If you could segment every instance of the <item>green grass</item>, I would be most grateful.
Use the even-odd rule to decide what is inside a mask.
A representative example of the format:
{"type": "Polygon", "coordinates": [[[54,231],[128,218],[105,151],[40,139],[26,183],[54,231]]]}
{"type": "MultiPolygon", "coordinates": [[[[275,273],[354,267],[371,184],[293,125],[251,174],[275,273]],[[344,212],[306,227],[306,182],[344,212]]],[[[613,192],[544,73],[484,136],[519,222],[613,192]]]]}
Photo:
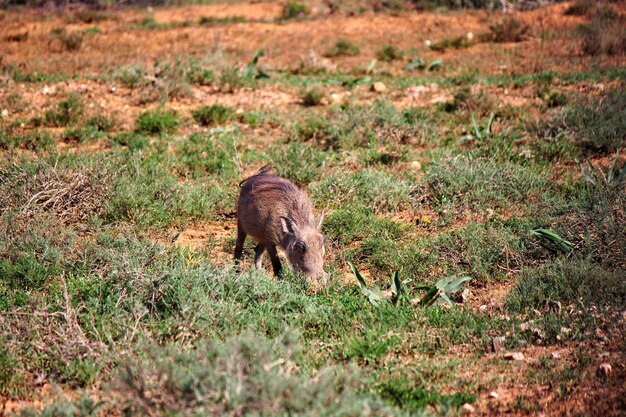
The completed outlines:
{"type": "MultiPolygon", "coordinates": [[[[564,410],[575,394],[597,394],[584,378],[596,373],[599,346],[610,354],[605,361],[617,364],[626,293],[622,277],[626,266],[625,194],[622,182],[586,181],[575,161],[589,159],[603,174],[624,142],[622,68],[611,64],[608,50],[598,51],[593,65],[576,57],[575,71],[558,71],[547,58],[529,71],[514,47],[492,43],[483,50],[508,51],[501,58],[512,66],[496,74],[481,72],[482,65],[447,60],[440,72],[398,72],[422,50],[387,47],[378,57],[389,61],[366,73],[367,60],[336,72],[309,74],[296,70],[297,62],[263,71],[257,65],[262,49],[248,66],[235,60],[242,52],[227,45],[210,49],[205,56],[176,56],[148,64],[113,68],[95,79],[118,87],[117,96],[131,101],[133,112],[92,108],[90,99],[60,88],[46,101],[25,101],[43,85],[18,86],[28,82],[52,83],[55,76],[5,64],[6,92],[1,95],[0,158],[0,397],[23,401],[40,399],[42,385],[59,386],[58,400],[46,399],[40,408],[17,411],[23,416],[94,415],[458,415],[467,402],[484,412],[504,412],[494,399],[482,409],[487,393],[514,382],[523,388],[500,406],[517,413],[536,413],[541,402],[533,387],[552,384],[549,406],[564,410]],[[239,182],[266,164],[308,193],[318,213],[324,209],[325,269],[330,275],[330,285],[318,290],[287,265],[280,279],[251,267],[255,242],[247,240],[241,272],[232,262],[239,182]],[[452,306],[421,306],[426,289],[445,277],[472,277],[452,306]],[[398,271],[403,291],[397,303],[370,304],[347,264],[358,267],[368,284],[390,297],[392,272],[398,271]],[[405,88],[436,83],[432,97],[451,97],[444,103],[410,102],[405,88]],[[523,363],[505,360],[490,348],[495,336],[506,336],[505,349],[531,352],[523,363]],[[547,228],[572,243],[565,252],[556,250],[531,232],[547,228]],[[284,105],[264,101],[267,88],[301,99],[284,105]],[[504,104],[503,90],[526,99],[519,106],[504,104]],[[218,94],[221,105],[201,103],[194,97],[218,94]],[[379,80],[390,90],[374,96],[368,89],[379,80]],[[344,101],[325,100],[329,93],[341,92],[344,101]],[[549,358],[550,351],[563,351],[564,361],[549,358]],[[604,89],[580,89],[590,83],[611,86],[604,89]]],[[[359,47],[373,55],[381,45],[330,38],[317,45],[343,64],[355,61],[359,47]]],[[[378,5],[361,3],[328,5],[330,13],[402,12],[434,3],[394,1],[378,5]]],[[[489,35],[524,41],[530,33],[508,21],[489,35]]],[[[287,4],[285,18],[323,19],[308,4],[287,4]]],[[[616,396],[622,388],[614,366],[613,377],[596,381],[616,396]]],[[[240,18],[203,18],[202,25],[239,23],[240,18]]],[[[452,35],[442,46],[461,49],[472,45],[452,35]]],[[[145,29],[167,30],[176,26],[147,19],[145,29]]],[[[615,19],[594,7],[586,20],[615,19]]],[[[422,51],[426,64],[436,58],[437,51],[422,51]]],[[[268,53],[273,60],[283,51],[273,47],[268,53]]],[[[303,23],[279,21],[284,29],[303,23]]],[[[84,49],[99,36],[85,36],[84,49]]],[[[475,0],[464,7],[486,6],[475,0]]],[[[443,0],[438,7],[457,7],[443,0]]]]}
{"type": "Polygon", "coordinates": [[[55,108],[46,111],[45,116],[45,120],[48,125],[55,127],[61,127],[74,124],[80,119],[84,112],[84,104],[82,96],[77,93],[70,93],[66,99],[59,102],[55,108]]]}
{"type": "Polygon", "coordinates": [[[317,106],[321,104],[326,95],[324,90],[319,87],[314,87],[301,92],[301,100],[303,105],[308,107],[313,106],[317,106]]]}
{"type": "Polygon", "coordinates": [[[283,7],[281,14],[281,19],[293,19],[304,18],[310,14],[310,9],[305,3],[293,0],[288,1],[283,7]]]}
{"type": "Polygon", "coordinates": [[[230,16],[222,17],[208,16],[204,16],[199,19],[199,25],[213,25],[233,23],[241,23],[246,22],[246,18],[239,16],[230,16]]]}
{"type": "Polygon", "coordinates": [[[390,62],[400,60],[404,57],[404,52],[394,45],[383,45],[379,50],[377,54],[378,58],[383,61],[390,62]]]}
{"type": "Polygon", "coordinates": [[[626,104],[626,92],[622,89],[618,88],[607,91],[602,97],[597,98],[593,97],[571,105],[565,109],[564,121],[565,129],[571,136],[575,144],[584,150],[591,150],[610,151],[623,145],[626,132],[626,122],[622,116],[622,110],[626,104]]]}
{"type": "Polygon", "coordinates": [[[176,112],[173,110],[159,108],[159,109],[145,111],[138,116],[136,123],[135,130],[139,133],[154,135],[160,134],[171,133],[175,131],[179,124],[176,112]]]}
{"type": "Polygon", "coordinates": [[[626,285],[621,277],[621,272],[608,272],[588,260],[583,259],[571,261],[557,259],[549,263],[537,268],[528,269],[521,273],[516,286],[509,297],[508,302],[511,309],[518,312],[546,308],[550,303],[559,302],[565,305],[574,304],[583,299],[583,305],[601,308],[613,305],[620,305],[626,293],[626,285]]]}
{"type": "Polygon", "coordinates": [[[196,122],[203,126],[209,126],[222,125],[231,120],[235,117],[235,111],[228,107],[217,104],[217,105],[206,106],[193,110],[192,111],[192,115],[196,122]]]}
{"type": "Polygon", "coordinates": [[[340,171],[324,177],[321,181],[310,186],[314,199],[326,202],[327,207],[335,209],[342,207],[369,208],[378,213],[396,211],[403,208],[407,209],[412,206],[417,190],[416,186],[409,181],[398,178],[388,172],[372,169],[367,169],[353,173],[340,171]]]}
{"type": "Polygon", "coordinates": [[[476,210],[495,210],[513,205],[521,206],[540,203],[549,190],[549,182],[545,174],[530,167],[525,167],[511,162],[497,163],[491,159],[456,156],[430,165],[427,172],[429,197],[434,205],[443,209],[456,210],[470,207],[476,210]]]}
{"type": "Polygon", "coordinates": [[[358,46],[350,40],[343,38],[339,38],[330,49],[326,51],[325,56],[330,57],[352,56],[356,56],[360,54],[360,50],[358,46]]]}
{"type": "Polygon", "coordinates": [[[16,134],[8,134],[4,132],[0,132],[0,149],[11,150],[17,148],[40,152],[52,149],[55,143],[53,138],[49,132],[41,130],[35,130],[28,133],[16,134]]]}

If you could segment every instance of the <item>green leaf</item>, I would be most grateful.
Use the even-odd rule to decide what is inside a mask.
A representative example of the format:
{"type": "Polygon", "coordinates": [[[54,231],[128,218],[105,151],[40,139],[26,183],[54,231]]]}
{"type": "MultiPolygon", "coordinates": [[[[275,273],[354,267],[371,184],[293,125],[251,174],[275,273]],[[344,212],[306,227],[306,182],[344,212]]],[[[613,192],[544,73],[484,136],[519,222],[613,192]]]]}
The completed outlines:
{"type": "Polygon", "coordinates": [[[367,286],[364,279],[361,275],[357,268],[356,269],[355,265],[348,261],[349,262],[347,262],[355,276],[361,289],[367,289],[367,286]]]}
{"type": "Polygon", "coordinates": [[[472,278],[468,276],[463,276],[453,280],[446,285],[444,289],[446,294],[450,294],[456,292],[460,290],[463,283],[470,281],[472,278]]]}
{"type": "Polygon", "coordinates": [[[452,275],[447,277],[441,278],[435,285],[438,289],[445,290],[446,287],[453,279],[452,275]]]}
{"type": "Polygon", "coordinates": [[[436,285],[430,287],[426,295],[420,300],[418,304],[426,307],[432,305],[435,301],[440,290],[441,292],[442,290],[438,288],[437,287],[436,285]]]}
{"type": "Polygon", "coordinates": [[[391,280],[392,282],[391,289],[392,293],[391,302],[395,305],[399,299],[400,295],[402,291],[402,284],[400,280],[399,279],[399,272],[395,271],[392,276],[391,280]]]}
{"type": "MultiPolygon", "coordinates": [[[[264,55],[264,48],[260,48],[262,49],[257,50],[249,64],[245,67],[244,71],[244,75],[249,77],[253,76],[257,76],[256,70],[255,72],[255,70],[258,63],[260,57],[264,55]]],[[[258,75],[262,76],[267,77],[267,74],[261,71],[259,71],[258,75]]]]}
{"type": "Polygon", "coordinates": [[[443,64],[443,62],[441,59],[437,59],[433,61],[432,61],[428,67],[428,71],[434,71],[440,69],[440,68],[443,64]]]}
{"type": "Polygon", "coordinates": [[[615,175],[617,164],[619,160],[619,149],[618,149],[615,156],[614,160],[608,172],[607,179],[607,183],[611,183],[615,175]]]}
{"type": "Polygon", "coordinates": [[[596,181],[595,180],[586,170],[578,160],[575,160],[578,165],[582,175],[585,180],[590,183],[594,185],[595,185],[596,181]]]}
{"type": "Polygon", "coordinates": [[[444,293],[440,293],[436,303],[436,305],[441,305],[445,303],[446,303],[452,306],[454,305],[454,302],[450,299],[448,295],[444,293]]]}
{"type": "Polygon", "coordinates": [[[615,177],[614,181],[615,183],[619,183],[626,178],[626,162],[625,162],[622,167],[619,171],[615,177]]]}
{"type": "Polygon", "coordinates": [[[563,238],[559,235],[547,229],[536,229],[531,232],[539,238],[552,243],[561,251],[565,253],[570,253],[574,245],[570,242],[563,238]]]}
{"type": "Polygon", "coordinates": [[[494,119],[494,112],[491,112],[490,117],[488,121],[486,126],[486,130],[487,134],[491,135],[492,131],[492,126],[494,119]]]}
{"type": "Polygon", "coordinates": [[[482,139],[482,136],[480,128],[475,118],[474,114],[471,114],[471,119],[473,126],[476,138],[481,139],[482,139]]]}
{"type": "Polygon", "coordinates": [[[377,63],[377,60],[375,59],[373,59],[369,64],[366,70],[367,75],[368,74],[371,74],[374,70],[375,67],[377,63]]]}
{"type": "Polygon", "coordinates": [[[421,57],[417,56],[416,58],[403,69],[406,71],[411,71],[415,69],[423,69],[427,66],[425,62],[421,57]]]}

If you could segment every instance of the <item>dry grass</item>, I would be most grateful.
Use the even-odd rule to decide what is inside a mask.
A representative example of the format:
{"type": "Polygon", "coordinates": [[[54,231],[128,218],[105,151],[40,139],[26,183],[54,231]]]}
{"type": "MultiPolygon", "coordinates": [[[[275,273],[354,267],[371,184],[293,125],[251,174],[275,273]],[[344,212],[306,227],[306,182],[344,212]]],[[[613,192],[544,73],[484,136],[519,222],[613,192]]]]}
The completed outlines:
{"type": "Polygon", "coordinates": [[[46,170],[28,178],[22,189],[22,200],[21,213],[29,218],[33,218],[36,213],[44,212],[54,215],[64,224],[84,223],[88,221],[91,216],[101,213],[103,208],[103,202],[109,191],[109,179],[112,174],[99,172],[93,168],[82,167],[70,170],[62,169],[53,166],[46,170]]]}

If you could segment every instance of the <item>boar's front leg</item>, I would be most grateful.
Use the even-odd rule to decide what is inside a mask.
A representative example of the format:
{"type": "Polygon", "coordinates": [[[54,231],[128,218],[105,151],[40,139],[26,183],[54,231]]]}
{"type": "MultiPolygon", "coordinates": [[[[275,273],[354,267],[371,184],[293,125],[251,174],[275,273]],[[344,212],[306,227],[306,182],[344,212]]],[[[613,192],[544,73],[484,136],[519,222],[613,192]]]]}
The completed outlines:
{"type": "Polygon", "coordinates": [[[254,264],[257,269],[262,269],[262,257],[266,249],[265,245],[264,245],[260,243],[255,247],[255,251],[254,264]]]}
{"type": "Polygon", "coordinates": [[[275,245],[270,244],[266,246],[266,248],[270,257],[273,269],[273,270],[275,276],[279,276],[281,272],[282,266],[280,260],[278,256],[277,250],[275,245]]]}

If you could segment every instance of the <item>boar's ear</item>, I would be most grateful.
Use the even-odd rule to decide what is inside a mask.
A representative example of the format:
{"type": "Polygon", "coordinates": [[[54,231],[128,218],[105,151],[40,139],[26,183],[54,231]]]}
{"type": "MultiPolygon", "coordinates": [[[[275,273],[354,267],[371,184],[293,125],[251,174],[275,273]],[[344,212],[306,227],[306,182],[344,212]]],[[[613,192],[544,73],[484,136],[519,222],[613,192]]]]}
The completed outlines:
{"type": "Polygon", "coordinates": [[[281,224],[283,233],[288,234],[296,234],[298,230],[298,228],[294,221],[290,218],[288,217],[280,216],[281,224]]]}
{"type": "Polygon", "coordinates": [[[316,228],[319,229],[320,229],[325,215],[325,210],[322,210],[322,211],[320,215],[316,217],[315,222],[316,228]]]}

